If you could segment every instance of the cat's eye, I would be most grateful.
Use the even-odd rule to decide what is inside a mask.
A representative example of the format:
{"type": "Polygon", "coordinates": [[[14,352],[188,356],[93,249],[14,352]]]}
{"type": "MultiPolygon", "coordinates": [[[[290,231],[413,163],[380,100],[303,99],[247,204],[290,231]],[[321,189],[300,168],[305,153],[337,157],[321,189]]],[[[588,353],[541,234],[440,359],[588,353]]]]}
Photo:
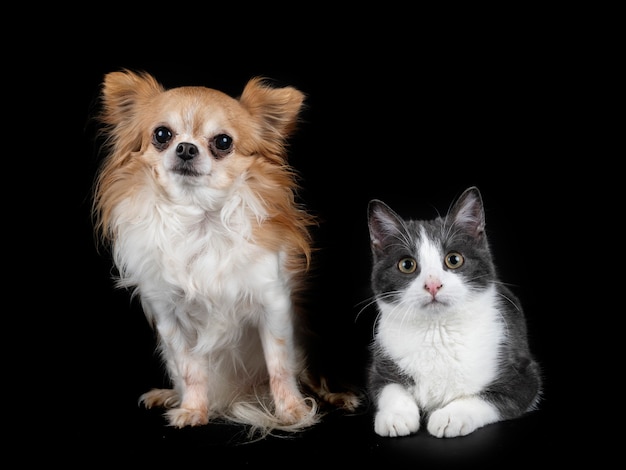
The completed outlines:
{"type": "Polygon", "coordinates": [[[407,274],[411,274],[415,272],[417,268],[417,263],[415,259],[408,257],[400,260],[397,265],[399,270],[403,273],[407,274]]]}
{"type": "Polygon", "coordinates": [[[209,142],[209,147],[214,157],[219,159],[223,158],[233,151],[233,138],[226,134],[218,134],[212,138],[209,142]]]}
{"type": "Polygon", "coordinates": [[[461,267],[464,263],[464,259],[463,255],[457,252],[451,252],[446,255],[444,261],[446,266],[450,269],[457,269],[461,267]]]}
{"type": "Polygon", "coordinates": [[[168,128],[164,126],[159,126],[154,130],[153,135],[152,141],[157,149],[161,150],[167,147],[167,145],[170,141],[172,139],[173,135],[172,131],[168,128]]]}

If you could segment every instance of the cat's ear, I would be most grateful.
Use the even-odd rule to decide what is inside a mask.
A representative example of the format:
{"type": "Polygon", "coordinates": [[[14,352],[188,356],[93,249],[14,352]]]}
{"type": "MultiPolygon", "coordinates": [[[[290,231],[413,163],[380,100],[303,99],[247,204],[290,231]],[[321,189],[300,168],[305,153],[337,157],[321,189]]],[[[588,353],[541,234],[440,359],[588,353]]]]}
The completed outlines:
{"type": "Polygon", "coordinates": [[[464,191],[450,210],[450,214],[455,225],[461,226],[465,231],[474,237],[478,238],[482,236],[485,230],[485,216],[483,203],[481,195],[477,187],[473,186],[464,191]]]}
{"type": "Polygon", "coordinates": [[[368,207],[368,222],[371,247],[374,253],[380,253],[384,251],[387,246],[397,240],[402,231],[403,223],[401,218],[387,205],[383,202],[375,199],[370,201],[368,207]]]}

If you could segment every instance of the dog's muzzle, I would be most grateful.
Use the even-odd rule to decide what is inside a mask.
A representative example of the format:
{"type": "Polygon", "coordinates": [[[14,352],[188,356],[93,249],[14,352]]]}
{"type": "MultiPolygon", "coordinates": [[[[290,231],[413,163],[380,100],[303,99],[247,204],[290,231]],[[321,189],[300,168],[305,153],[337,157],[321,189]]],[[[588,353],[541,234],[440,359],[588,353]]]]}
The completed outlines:
{"type": "Polygon", "coordinates": [[[176,161],[173,166],[172,171],[180,175],[194,177],[198,176],[202,173],[198,167],[200,159],[198,158],[200,153],[198,147],[194,144],[186,142],[182,142],[177,145],[175,149],[176,161]]]}
{"type": "Polygon", "coordinates": [[[193,159],[197,156],[199,152],[197,146],[194,144],[184,142],[178,144],[176,148],[176,156],[184,161],[188,161],[193,159]]]}

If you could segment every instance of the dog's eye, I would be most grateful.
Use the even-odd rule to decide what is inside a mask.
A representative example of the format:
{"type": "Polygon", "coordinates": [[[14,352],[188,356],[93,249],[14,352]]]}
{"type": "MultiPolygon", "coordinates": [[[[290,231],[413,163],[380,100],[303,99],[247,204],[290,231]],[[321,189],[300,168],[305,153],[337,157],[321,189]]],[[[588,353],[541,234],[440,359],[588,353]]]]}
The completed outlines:
{"type": "Polygon", "coordinates": [[[160,126],[155,129],[153,136],[153,144],[159,149],[164,149],[172,138],[173,136],[171,130],[164,126],[160,126]]]}
{"type": "Polygon", "coordinates": [[[215,158],[222,158],[226,156],[232,152],[233,146],[233,138],[226,134],[217,134],[209,143],[210,149],[215,158]]]}

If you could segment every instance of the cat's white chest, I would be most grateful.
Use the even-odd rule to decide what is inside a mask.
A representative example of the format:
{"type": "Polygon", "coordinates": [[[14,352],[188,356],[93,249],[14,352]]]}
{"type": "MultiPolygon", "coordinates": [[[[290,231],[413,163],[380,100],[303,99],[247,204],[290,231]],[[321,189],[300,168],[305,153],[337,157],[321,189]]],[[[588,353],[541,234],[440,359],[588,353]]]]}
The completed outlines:
{"type": "Polygon", "coordinates": [[[415,385],[412,391],[419,405],[426,409],[433,409],[444,405],[455,398],[475,393],[483,389],[496,375],[499,346],[503,339],[504,329],[491,295],[486,295],[462,310],[441,315],[418,312],[392,310],[390,306],[380,305],[382,314],[377,329],[376,340],[386,353],[390,355],[401,370],[415,380],[415,385]]]}

